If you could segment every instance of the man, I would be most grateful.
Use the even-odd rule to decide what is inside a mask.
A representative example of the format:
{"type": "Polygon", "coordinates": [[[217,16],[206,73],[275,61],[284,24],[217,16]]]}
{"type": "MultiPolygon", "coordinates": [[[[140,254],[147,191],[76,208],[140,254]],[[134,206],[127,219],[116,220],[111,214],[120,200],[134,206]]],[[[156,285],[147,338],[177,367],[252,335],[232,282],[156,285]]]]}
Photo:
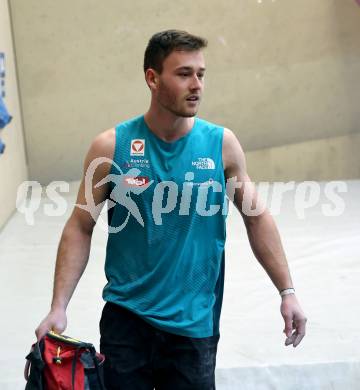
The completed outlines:
{"type": "MultiPolygon", "coordinates": [[[[266,209],[259,213],[250,212],[260,204],[256,192],[247,174],[244,154],[238,140],[231,131],[196,117],[204,86],[205,63],[202,50],[208,44],[205,40],[182,31],[168,30],[154,35],[149,41],[144,58],[145,79],[151,92],[151,104],[147,113],[119,124],[116,128],[105,131],[95,138],[85,159],[84,170],[85,174],[80,186],[77,204],[87,205],[88,168],[99,160],[89,186],[96,206],[108,200],[109,232],[105,268],[108,282],[102,294],[106,302],[100,323],[101,351],[106,355],[105,382],[107,389],[215,389],[215,367],[223,289],[226,204],[225,189],[243,217],[254,254],[269,275],[282,297],[281,313],[285,321],[286,344],[298,345],[305,334],[305,317],[295,296],[287,263],[277,229],[272,218],[266,209]],[[235,178],[231,186],[225,185],[235,178]]],[[[39,339],[50,328],[60,333],[66,328],[66,307],[87,264],[92,233],[96,220],[93,211],[83,206],[75,208],[64,229],[58,251],[56,265],[53,298],[50,312],[35,331],[39,339]]]]}

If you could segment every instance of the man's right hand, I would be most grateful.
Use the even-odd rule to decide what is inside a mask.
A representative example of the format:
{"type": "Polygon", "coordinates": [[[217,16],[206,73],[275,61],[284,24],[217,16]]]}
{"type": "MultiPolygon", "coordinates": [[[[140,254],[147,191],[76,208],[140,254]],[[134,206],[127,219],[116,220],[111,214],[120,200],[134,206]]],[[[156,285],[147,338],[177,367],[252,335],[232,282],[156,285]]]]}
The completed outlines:
{"type": "Polygon", "coordinates": [[[66,328],[67,324],[67,318],[65,310],[61,309],[56,310],[51,310],[47,316],[43,320],[40,324],[35,331],[36,336],[38,341],[48,332],[52,330],[60,335],[66,328]]]}

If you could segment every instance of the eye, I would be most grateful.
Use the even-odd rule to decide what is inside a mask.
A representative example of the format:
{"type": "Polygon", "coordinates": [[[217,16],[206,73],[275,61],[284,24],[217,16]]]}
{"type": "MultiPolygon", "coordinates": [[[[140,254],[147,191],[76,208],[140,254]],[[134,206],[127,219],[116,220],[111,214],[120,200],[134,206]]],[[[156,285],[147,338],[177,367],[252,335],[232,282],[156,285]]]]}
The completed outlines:
{"type": "Polygon", "coordinates": [[[180,73],[179,76],[184,77],[186,77],[190,75],[187,73],[180,73]]]}
{"type": "Polygon", "coordinates": [[[199,74],[197,75],[199,79],[203,79],[204,78],[204,74],[199,74]]]}

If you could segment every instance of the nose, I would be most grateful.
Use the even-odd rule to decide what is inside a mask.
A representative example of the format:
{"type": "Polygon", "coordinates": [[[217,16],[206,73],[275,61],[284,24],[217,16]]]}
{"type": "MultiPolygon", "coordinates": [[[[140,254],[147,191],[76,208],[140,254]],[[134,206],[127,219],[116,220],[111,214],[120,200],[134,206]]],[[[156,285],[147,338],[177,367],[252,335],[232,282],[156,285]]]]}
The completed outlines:
{"type": "Polygon", "coordinates": [[[203,87],[203,83],[201,79],[195,74],[192,78],[191,86],[190,86],[192,90],[197,90],[202,88],[203,87]]]}

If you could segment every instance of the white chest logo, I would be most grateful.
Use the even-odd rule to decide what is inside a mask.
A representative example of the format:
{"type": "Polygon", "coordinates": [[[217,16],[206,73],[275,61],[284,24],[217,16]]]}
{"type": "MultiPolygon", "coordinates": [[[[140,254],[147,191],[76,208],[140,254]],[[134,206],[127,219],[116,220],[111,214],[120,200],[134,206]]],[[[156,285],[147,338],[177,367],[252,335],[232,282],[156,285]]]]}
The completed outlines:
{"type": "Polygon", "coordinates": [[[215,169],[215,165],[214,161],[210,158],[209,157],[205,157],[203,158],[201,157],[194,161],[192,161],[192,166],[195,166],[197,170],[198,169],[215,169]]]}
{"type": "Polygon", "coordinates": [[[133,156],[144,156],[145,150],[145,140],[143,139],[133,139],[132,141],[131,139],[130,155],[133,156]]]}

